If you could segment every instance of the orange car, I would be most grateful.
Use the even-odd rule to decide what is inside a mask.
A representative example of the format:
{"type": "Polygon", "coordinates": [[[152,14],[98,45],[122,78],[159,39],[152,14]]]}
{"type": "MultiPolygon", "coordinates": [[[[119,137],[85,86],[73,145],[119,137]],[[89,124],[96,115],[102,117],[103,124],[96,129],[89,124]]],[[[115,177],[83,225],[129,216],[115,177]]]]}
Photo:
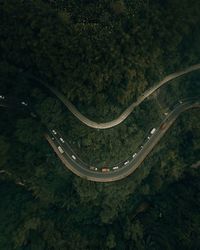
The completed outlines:
{"type": "Polygon", "coordinates": [[[109,172],[111,170],[109,168],[105,167],[103,169],[102,167],[102,172],[109,172]]]}
{"type": "Polygon", "coordinates": [[[160,129],[164,129],[166,127],[166,123],[163,123],[160,127],[160,129]]]}

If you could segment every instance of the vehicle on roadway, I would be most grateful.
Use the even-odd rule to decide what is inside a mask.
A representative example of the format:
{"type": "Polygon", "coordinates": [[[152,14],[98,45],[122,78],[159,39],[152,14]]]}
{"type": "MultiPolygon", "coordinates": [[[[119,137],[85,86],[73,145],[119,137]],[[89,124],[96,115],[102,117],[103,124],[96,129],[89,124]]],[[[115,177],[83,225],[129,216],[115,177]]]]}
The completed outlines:
{"type": "Polygon", "coordinates": [[[105,167],[104,166],[101,170],[103,171],[101,172],[109,172],[111,170],[109,168],[105,167]]]}
{"type": "Polygon", "coordinates": [[[38,116],[34,113],[32,112],[31,112],[30,115],[35,118],[38,116]]]}
{"type": "Polygon", "coordinates": [[[58,149],[61,154],[65,153],[64,152],[64,150],[59,146],[58,145],[58,149]]]}
{"type": "Polygon", "coordinates": [[[93,166],[90,166],[90,170],[94,170],[97,171],[99,169],[93,166]]]}
{"type": "Polygon", "coordinates": [[[166,123],[162,123],[164,124],[161,124],[160,128],[161,130],[165,128],[166,127],[166,123]]]}
{"type": "Polygon", "coordinates": [[[149,141],[150,137],[150,136],[148,136],[147,138],[149,141]]]}
{"type": "Polygon", "coordinates": [[[111,169],[115,170],[120,169],[118,168],[120,167],[116,166],[111,169]]]}
{"type": "Polygon", "coordinates": [[[143,145],[139,148],[143,149],[143,145]]]}
{"type": "Polygon", "coordinates": [[[124,165],[127,165],[129,162],[129,160],[125,162],[124,165]]]}
{"type": "Polygon", "coordinates": [[[179,102],[181,105],[183,103],[180,99],[179,102]]]}
{"type": "Polygon", "coordinates": [[[6,98],[2,95],[0,95],[0,99],[4,99],[6,98]]]}
{"type": "Polygon", "coordinates": [[[134,153],[132,156],[133,159],[137,154],[138,153],[134,153]]]}
{"type": "Polygon", "coordinates": [[[70,156],[75,160],[76,160],[76,159],[75,155],[70,156]]]}
{"type": "Polygon", "coordinates": [[[55,135],[58,133],[54,130],[52,130],[52,133],[55,135]]]}
{"type": "Polygon", "coordinates": [[[150,132],[151,135],[155,133],[156,129],[157,128],[153,128],[150,132]]]}
{"type": "Polygon", "coordinates": [[[29,105],[25,102],[23,101],[22,101],[21,104],[27,106],[29,105]]]}
{"type": "Polygon", "coordinates": [[[63,138],[61,137],[60,136],[60,140],[63,144],[65,142],[63,138]]]}

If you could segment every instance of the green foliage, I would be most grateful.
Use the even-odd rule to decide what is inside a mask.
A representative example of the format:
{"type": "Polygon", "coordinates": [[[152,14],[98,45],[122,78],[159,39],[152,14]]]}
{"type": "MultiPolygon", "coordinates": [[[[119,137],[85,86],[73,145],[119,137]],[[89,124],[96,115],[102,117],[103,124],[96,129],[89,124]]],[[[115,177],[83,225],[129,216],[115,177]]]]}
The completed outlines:
{"type": "Polygon", "coordinates": [[[3,168],[5,165],[8,159],[9,155],[9,150],[10,146],[8,142],[7,142],[5,137],[1,136],[0,137],[0,168],[3,168]]]}
{"type": "Polygon", "coordinates": [[[96,131],[83,125],[41,84],[40,79],[53,85],[75,104],[79,110],[93,119],[100,121],[110,120],[115,117],[144,91],[168,74],[192,64],[199,63],[200,42],[200,26],[199,1],[182,0],[181,4],[179,0],[155,1],[104,0],[94,1],[65,0],[51,1],[14,1],[9,0],[0,2],[0,25],[2,40],[0,47],[1,58],[0,71],[1,76],[0,93],[6,95],[6,102],[12,106],[8,111],[1,109],[0,130],[0,167],[2,171],[0,175],[0,249],[12,250],[43,249],[79,250],[108,249],[139,249],[199,249],[199,203],[199,170],[188,171],[189,166],[199,160],[199,140],[200,134],[199,111],[184,113],[134,175],[115,183],[93,183],[79,178],[63,167],[43,137],[47,129],[57,128],[82,159],[99,167],[119,162],[138,150],[152,127],[157,127],[167,111],[181,98],[199,95],[199,73],[191,74],[168,85],[135,109],[133,113],[125,122],[114,128],[103,131],[96,131]],[[28,100],[29,107],[18,109],[21,100],[28,100]],[[31,111],[36,113],[36,117],[30,116],[31,111]]]}

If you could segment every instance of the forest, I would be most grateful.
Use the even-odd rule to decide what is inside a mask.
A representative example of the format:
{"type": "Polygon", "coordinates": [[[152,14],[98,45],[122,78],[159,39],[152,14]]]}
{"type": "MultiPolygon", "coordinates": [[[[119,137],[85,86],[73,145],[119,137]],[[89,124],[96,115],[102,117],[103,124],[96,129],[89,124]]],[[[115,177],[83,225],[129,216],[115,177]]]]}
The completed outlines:
{"type": "Polygon", "coordinates": [[[164,112],[170,112],[179,100],[200,95],[200,71],[194,72],[174,80],[162,88],[136,108],[126,120],[116,127],[99,131],[86,126],[73,116],[59,100],[40,83],[45,82],[59,90],[86,116],[96,121],[109,121],[115,118],[146,90],[170,74],[200,62],[200,2],[196,0],[75,0],[46,0],[24,1],[0,0],[0,28],[1,32],[0,55],[0,94],[6,98],[0,100],[0,104],[5,103],[8,107],[0,107],[0,249],[5,250],[105,250],[109,249],[126,250],[200,249],[200,243],[200,170],[198,166],[200,151],[200,110],[190,110],[182,114],[160,142],[136,172],[123,180],[111,183],[97,183],[84,180],[76,176],[64,167],[44,138],[44,134],[48,129],[57,128],[71,146],[84,161],[97,166],[113,164],[123,160],[135,151],[145,140],[150,129],[159,125],[164,116],[164,112]],[[20,105],[25,101],[29,106],[20,105]]]}

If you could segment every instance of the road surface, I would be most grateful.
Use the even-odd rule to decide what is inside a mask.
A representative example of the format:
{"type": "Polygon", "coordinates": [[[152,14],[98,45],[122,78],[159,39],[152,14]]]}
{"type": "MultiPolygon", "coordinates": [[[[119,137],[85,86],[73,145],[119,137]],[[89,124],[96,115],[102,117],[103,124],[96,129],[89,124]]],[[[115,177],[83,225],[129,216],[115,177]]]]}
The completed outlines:
{"type": "Polygon", "coordinates": [[[178,105],[164,120],[156,130],[156,131],[146,142],[143,146],[143,148],[139,150],[134,158],[132,156],[117,165],[112,167],[109,172],[102,172],[100,169],[96,171],[89,168],[92,167],[88,165],[81,160],[69,146],[66,142],[62,143],[60,140],[61,135],[58,132],[55,136],[52,132],[52,134],[44,134],[47,140],[53,149],[65,166],[75,174],[85,179],[97,182],[110,182],[119,180],[124,178],[133,173],[141,164],[148,155],[153,149],[160,140],[182,112],[192,108],[200,108],[200,103],[197,99],[196,101],[188,101],[184,103],[178,105]],[[58,146],[62,147],[64,153],[62,154],[58,151],[58,146]],[[71,158],[73,154],[77,158],[75,159],[71,158]],[[113,171],[113,167],[117,167],[119,168],[113,171]],[[130,162],[126,165],[123,164],[128,161],[130,162]]]}
{"type": "Polygon", "coordinates": [[[71,102],[69,102],[65,96],[53,87],[43,82],[41,83],[45,86],[61,100],[64,104],[73,114],[75,116],[83,123],[90,127],[97,129],[105,129],[110,128],[116,126],[122,122],[129,116],[136,106],[137,106],[144,100],[152,94],[162,86],[168,82],[174,79],[186,74],[200,69],[200,64],[196,64],[196,65],[191,66],[186,69],[169,75],[157,84],[148,90],[143,93],[137,100],[137,101],[132,103],[119,117],[111,121],[103,123],[98,123],[89,119],[85,116],[81,114],[71,102]]]}
{"type": "Polygon", "coordinates": [[[9,107],[5,104],[0,104],[0,107],[8,108],[9,107]]]}
{"type": "MultiPolygon", "coordinates": [[[[44,135],[53,149],[67,168],[77,175],[85,179],[98,182],[110,182],[119,180],[125,178],[136,170],[164,135],[181,113],[189,109],[194,108],[200,108],[200,102],[197,100],[190,100],[180,104],[168,115],[156,130],[156,131],[146,142],[143,146],[143,148],[133,153],[137,153],[136,157],[131,156],[127,159],[116,165],[111,167],[109,172],[103,172],[99,169],[96,171],[91,169],[91,166],[81,160],[65,141],[63,144],[60,140],[61,135],[57,132],[56,136],[52,132],[44,135]],[[58,146],[61,146],[65,153],[61,154],[58,149],[58,146]],[[74,160],[72,156],[76,156],[74,160]],[[125,166],[125,162],[127,163],[125,166]]],[[[173,74],[163,79],[159,84],[147,91],[134,103],[124,112],[128,112],[123,116],[118,124],[124,120],[132,111],[135,106],[139,105],[142,101],[165,83],[177,77],[190,72],[196,70],[200,68],[200,64],[191,67],[186,70],[173,74]]],[[[54,90],[53,91],[57,96],[61,94],[59,93],[56,94],[54,90]]],[[[4,104],[1,106],[6,107],[4,104]]]]}

